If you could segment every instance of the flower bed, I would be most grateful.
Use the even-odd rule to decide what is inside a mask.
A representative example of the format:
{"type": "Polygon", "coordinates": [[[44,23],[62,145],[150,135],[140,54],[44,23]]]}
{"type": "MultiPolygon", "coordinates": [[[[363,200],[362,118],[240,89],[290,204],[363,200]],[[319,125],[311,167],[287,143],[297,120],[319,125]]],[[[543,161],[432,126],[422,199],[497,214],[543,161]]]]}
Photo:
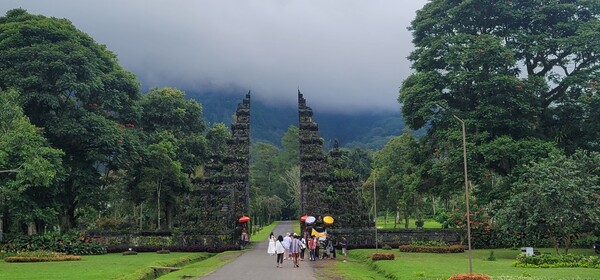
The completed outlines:
{"type": "Polygon", "coordinates": [[[448,280],[491,280],[491,278],[490,276],[485,274],[480,274],[472,273],[470,274],[456,274],[450,277],[448,280]]]}
{"type": "Polygon", "coordinates": [[[30,252],[19,252],[14,256],[3,258],[7,262],[37,262],[58,261],[72,261],[81,260],[81,256],[69,255],[62,253],[53,252],[45,251],[34,251],[30,252]]]}
{"type": "Polygon", "coordinates": [[[373,261],[382,260],[394,260],[395,258],[395,254],[391,253],[373,253],[371,257],[371,258],[373,261]]]}

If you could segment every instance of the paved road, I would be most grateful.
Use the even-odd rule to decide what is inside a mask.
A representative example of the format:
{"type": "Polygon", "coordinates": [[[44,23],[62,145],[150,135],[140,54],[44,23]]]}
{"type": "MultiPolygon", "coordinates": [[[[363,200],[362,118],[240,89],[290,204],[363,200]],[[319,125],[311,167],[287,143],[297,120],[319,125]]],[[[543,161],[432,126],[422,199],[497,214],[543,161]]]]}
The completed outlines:
{"type": "MultiPolygon", "coordinates": [[[[199,279],[208,280],[254,279],[269,280],[287,280],[300,279],[305,280],[316,279],[314,275],[314,270],[312,267],[313,262],[307,261],[300,261],[300,268],[295,268],[291,260],[284,260],[283,268],[276,268],[276,257],[267,254],[268,240],[265,240],[254,244],[253,248],[247,249],[241,256],[212,273],[199,279]]],[[[286,232],[292,232],[294,221],[281,221],[273,232],[276,236],[280,235],[284,236],[286,232]]]]}

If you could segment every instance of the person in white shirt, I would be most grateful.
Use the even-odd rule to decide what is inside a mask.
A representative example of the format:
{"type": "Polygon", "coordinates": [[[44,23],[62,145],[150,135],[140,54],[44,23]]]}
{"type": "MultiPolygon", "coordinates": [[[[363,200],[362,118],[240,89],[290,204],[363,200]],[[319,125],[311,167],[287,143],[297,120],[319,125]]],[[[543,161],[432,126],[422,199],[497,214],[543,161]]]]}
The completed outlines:
{"type": "Polygon", "coordinates": [[[275,249],[276,242],[276,238],[272,232],[271,233],[268,240],[268,248],[267,253],[272,256],[273,256],[276,254],[275,249]]]}
{"type": "Polygon", "coordinates": [[[281,235],[279,235],[276,242],[275,249],[277,256],[276,263],[277,261],[277,268],[278,268],[282,267],[284,254],[286,250],[284,248],[282,243],[284,239],[281,235]]]}
{"type": "Polygon", "coordinates": [[[289,254],[291,239],[292,241],[289,231],[284,238],[282,244],[285,250],[285,259],[290,259],[289,254]]]}

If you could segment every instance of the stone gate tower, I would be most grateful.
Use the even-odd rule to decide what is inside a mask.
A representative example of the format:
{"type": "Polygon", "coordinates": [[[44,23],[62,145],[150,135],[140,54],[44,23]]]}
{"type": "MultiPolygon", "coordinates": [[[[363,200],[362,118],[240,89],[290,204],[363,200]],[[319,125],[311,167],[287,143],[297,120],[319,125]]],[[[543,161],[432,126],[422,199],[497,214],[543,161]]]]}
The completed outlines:
{"type": "Polygon", "coordinates": [[[324,140],[320,137],[317,123],[313,119],[313,110],[307,106],[303,96],[298,90],[299,130],[300,181],[301,195],[301,215],[308,214],[316,217],[329,215],[334,217],[335,221],[328,232],[333,233],[335,237],[345,236],[352,244],[363,244],[374,243],[374,222],[369,218],[367,206],[362,195],[362,187],[357,174],[343,166],[341,156],[342,152],[336,140],[332,151],[327,155],[323,151],[324,140]]]}

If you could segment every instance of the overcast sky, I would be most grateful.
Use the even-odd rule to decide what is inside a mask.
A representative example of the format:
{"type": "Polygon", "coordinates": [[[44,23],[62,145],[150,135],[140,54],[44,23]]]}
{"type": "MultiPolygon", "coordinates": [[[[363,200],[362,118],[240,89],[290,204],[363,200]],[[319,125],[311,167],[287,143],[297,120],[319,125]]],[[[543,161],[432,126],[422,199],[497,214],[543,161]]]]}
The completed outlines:
{"type": "Polygon", "coordinates": [[[250,88],[254,98],[294,105],[298,87],[304,94],[310,107],[323,110],[399,111],[398,89],[402,81],[412,71],[406,58],[413,49],[411,33],[407,29],[417,10],[425,4],[427,0],[255,0],[217,0],[213,1],[187,0],[51,0],[1,0],[0,11],[3,16],[10,9],[20,7],[26,9],[29,13],[68,19],[79,29],[88,34],[117,55],[122,66],[136,74],[144,88],[169,86],[189,90],[204,91],[211,88],[235,88],[242,94],[250,88]]]}

